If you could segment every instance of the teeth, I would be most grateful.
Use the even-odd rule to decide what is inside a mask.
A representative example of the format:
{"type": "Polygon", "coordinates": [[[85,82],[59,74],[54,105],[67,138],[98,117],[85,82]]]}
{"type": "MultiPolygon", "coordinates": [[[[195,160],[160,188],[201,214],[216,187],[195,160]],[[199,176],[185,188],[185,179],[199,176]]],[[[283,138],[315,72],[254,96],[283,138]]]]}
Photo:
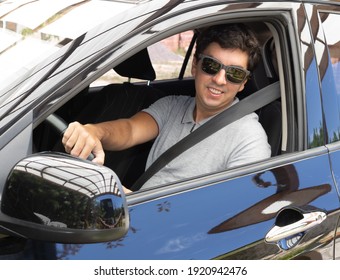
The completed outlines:
{"type": "Polygon", "coordinates": [[[223,93],[223,92],[214,88],[209,88],[210,91],[214,94],[215,94],[219,95],[223,93]]]}

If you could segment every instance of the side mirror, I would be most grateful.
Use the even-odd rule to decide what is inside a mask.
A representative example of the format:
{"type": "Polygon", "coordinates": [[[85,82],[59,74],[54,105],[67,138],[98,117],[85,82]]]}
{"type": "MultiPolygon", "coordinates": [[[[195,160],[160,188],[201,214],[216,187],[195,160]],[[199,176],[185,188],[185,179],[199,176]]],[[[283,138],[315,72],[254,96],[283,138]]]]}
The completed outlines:
{"type": "Polygon", "coordinates": [[[38,153],[23,159],[15,165],[9,175],[1,197],[0,230],[8,234],[33,239],[59,243],[84,243],[105,242],[119,239],[127,233],[129,226],[129,214],[125,197],[121,184],[117,176],[111,169],[61,153],[38,153]]]}

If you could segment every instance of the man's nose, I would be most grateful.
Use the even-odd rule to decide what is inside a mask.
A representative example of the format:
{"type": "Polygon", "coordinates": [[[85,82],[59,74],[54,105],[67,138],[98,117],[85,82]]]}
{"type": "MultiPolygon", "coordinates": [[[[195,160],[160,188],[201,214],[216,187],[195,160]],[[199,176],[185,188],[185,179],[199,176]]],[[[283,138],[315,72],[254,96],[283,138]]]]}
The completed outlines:
{"type": "Polygon", "coordinates": [[[226,84],[227,80],[226,82],[226,73],[224,69],[221,69],[217,74],[213,76],[213,79],[215,83],[220,85],[225,84],[226,84]]]}

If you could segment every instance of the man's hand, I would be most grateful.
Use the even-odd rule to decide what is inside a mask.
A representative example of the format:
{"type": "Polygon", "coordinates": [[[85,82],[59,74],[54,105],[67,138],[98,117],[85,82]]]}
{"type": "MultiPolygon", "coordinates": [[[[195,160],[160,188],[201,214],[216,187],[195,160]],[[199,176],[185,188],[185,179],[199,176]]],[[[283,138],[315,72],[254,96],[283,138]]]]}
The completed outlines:
{"type": "Polygon", "coordinates": [[[96,129],[94,125],[83,125],[78,122],[70,123],[68,127],[64,133],[62,140],[66,152],[74,156],[79,157],[86,160],[91,153],[91,151],[94,156],[93,162],[102,165],[104,164],[105,154],[101,142],[96,133],[96,129]]]}

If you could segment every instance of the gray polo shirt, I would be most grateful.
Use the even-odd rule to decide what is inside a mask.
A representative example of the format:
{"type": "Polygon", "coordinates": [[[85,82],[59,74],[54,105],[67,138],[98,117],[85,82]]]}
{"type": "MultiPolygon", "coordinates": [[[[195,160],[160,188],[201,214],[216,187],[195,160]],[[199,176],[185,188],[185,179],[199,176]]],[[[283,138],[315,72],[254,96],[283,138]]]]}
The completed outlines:
{"type": "MultiPolygon", "coordinates": [[[[236,166],[264,159],[270,157],[271,153],[270,146],[267,141],[267,135],[258,120],[257,114],[253,113],[241,118],[218,131],[187,150],[169,163],[145,183],[141,188],[144,189],[180,180],[220,171],[236,166]]],[[[195,98],[186,96],[167,96],[157,101],[144,111],[151,115],[156,121],[159,127],[159,134],[154,143],[150,151],[147,162],[146,169],[165,151],[187,135],[207,121],[207,119],[199,123],[195,123],[193,116],[195,105],[195,98]]],[[[237,103],[239,99],[235,99],[232,105],[237,103]]]]}

